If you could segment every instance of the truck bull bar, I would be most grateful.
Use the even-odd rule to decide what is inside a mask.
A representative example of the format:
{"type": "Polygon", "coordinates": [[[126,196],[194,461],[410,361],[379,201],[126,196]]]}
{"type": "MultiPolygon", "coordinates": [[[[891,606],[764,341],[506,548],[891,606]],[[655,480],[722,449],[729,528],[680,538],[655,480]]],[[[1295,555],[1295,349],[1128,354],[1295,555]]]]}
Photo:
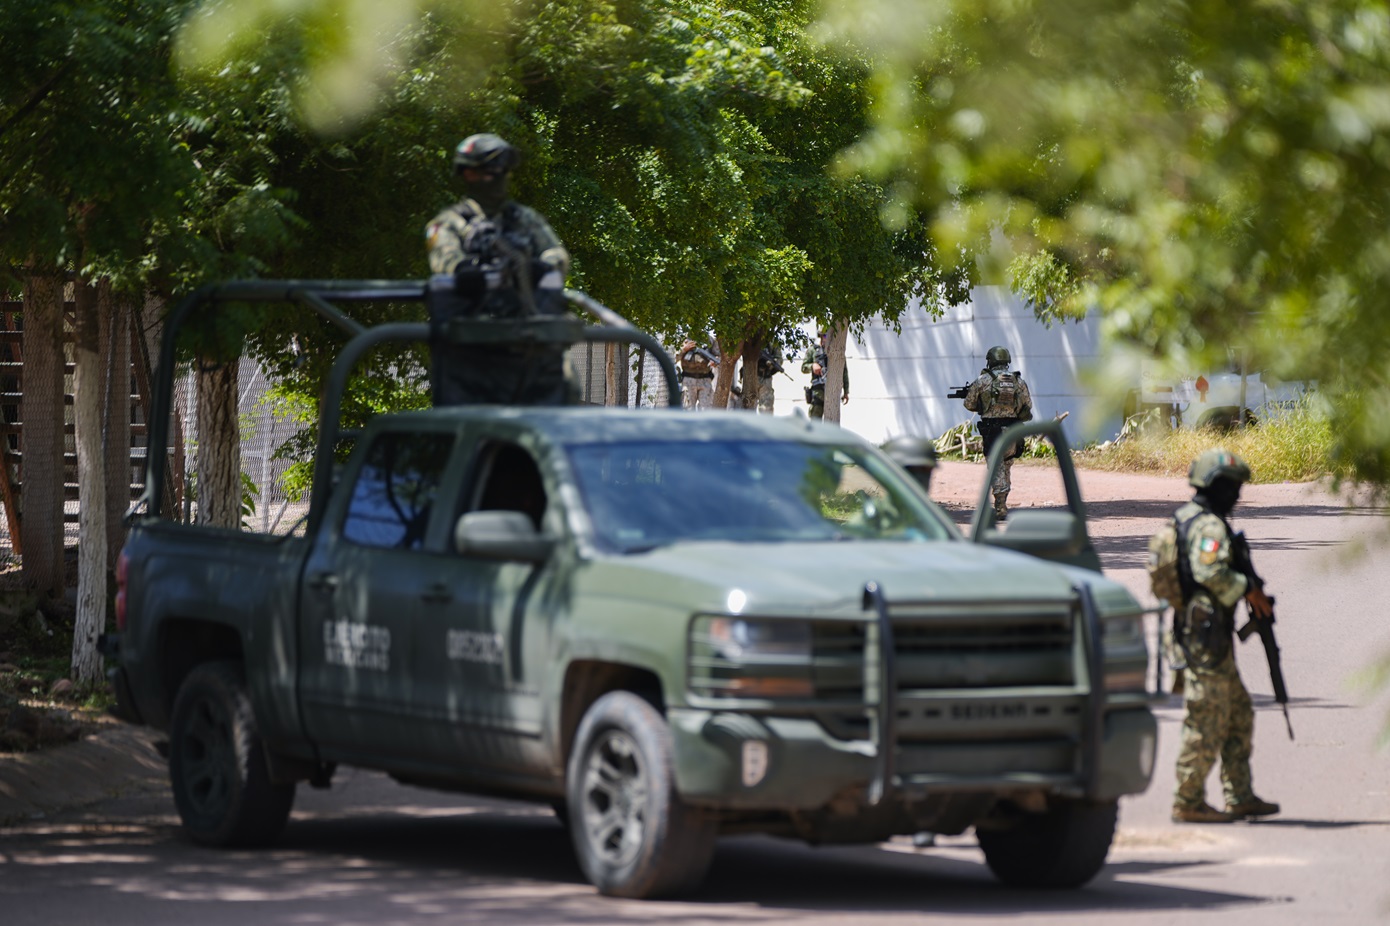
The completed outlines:
{"type": "MultiPolygon", "coordinates": [[[[903,785],[895,771],[897,696],[896,646],[887,598],[878,583],[870,581],[864,586],[861,606],[863,611],[874,610],[876,619],[869,625],[864,652],[864,705],[870,724],[870,740],[875,762],[867,793],[868,804],[877,805],[903,785]]],[[[1084,703],[1082,733],[1078,751],[1078,790],[1088,799],[1097,799],[1099,791],[1106,699],[1100,617],[1091,589],[1082,583],[1072,587],[1079,611],[1080,626],[1085,652],[1087,687],[1084,703]]]]}

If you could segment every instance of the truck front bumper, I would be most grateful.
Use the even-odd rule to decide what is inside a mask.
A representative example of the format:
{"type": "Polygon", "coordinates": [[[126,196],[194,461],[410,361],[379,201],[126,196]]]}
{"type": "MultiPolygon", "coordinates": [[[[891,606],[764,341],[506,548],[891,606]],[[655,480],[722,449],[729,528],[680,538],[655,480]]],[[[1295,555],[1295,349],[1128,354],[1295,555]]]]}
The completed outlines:
{"type": "MultiPolygon", "coordinates": [[[[673,736],[677,786],[684,799],[693,804],[727,809],[815,811],[847,792],[867,791],[876,771],[875,749],[871,741],[835,739],[814,719],[677,708],[670,709],[668,719],[673,736]]],[[[900,743],[895,746],[897,774],[893,790],[907,800],[942,793],[1036,791],[1108,801],[1146,789],[1152,777],[1158,725],[1148,708],[1108,711],[1104,716],[1095,781],[1086,789],[1077,741],[1059,737],[900,743]]]]}

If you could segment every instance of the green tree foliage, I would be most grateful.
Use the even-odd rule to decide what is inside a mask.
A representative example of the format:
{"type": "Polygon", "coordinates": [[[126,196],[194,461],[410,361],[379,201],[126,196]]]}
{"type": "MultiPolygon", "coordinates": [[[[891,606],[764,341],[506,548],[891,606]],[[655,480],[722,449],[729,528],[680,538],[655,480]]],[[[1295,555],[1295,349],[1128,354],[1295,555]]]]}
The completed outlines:
{"type": "MultiPolygon", "coordinates": [[[[1390,254],[1386,218],[1390,173],[1390,11],[1367,0],[1209,4],[1086,2],[835,0],[826,8],[819,28],[851,48],[872,47],[880,51],[874,131],[847,152],[846,164],[911,187],[916,202],[938,213],[933,236],[946,254],[963,246],[985,255],[1046,313],[1065,314],[1099,306],[1114,342],[1189,370],[1209,368],[1235,349],[1249,365],[1291,379],[1316,380],[1332,401],[1339,463],[1381,486],[1390,483],[1390,320],[1378,309],[1390,296],[1390,254]]],[[[1112,370],[1107,379],[1129,386],[1128,377],[1112,370]]],[[[1116,371],[1131,361],[1118,351],[1116,371]]]]}
{"type": "Polygon", "coordinates": [[[329,243],[353,265],[418,275],[423,266],[423,221],[453,198],[447,174],[449,148],[472,131],[497,130],[528,155],[513,183],[514,195],[545,212],[576,258],[572,283],[661,334],[713,331],[733,346],[748,338],[786,337],[808,315],[848,323],[900,306],[914,289],[937,295],[923,224],[892,191],[861,176],[827,174],[832,157],[865,123],[868,102],[865,63],[847,61],[805,37],[810,4],[569,0],[482,5],[462,0],[418,7],[399,4],[410,16],[384,16],[359,4],[320,0],[286,16],[272,3],[208,4],[185,31],[187,58],[212,82],[233,62],[263,66],[266,56],[288,55],[291,82],[286,101],[295,112],[348,92],[356,101],[314,111],[311,124],[334,135],[307,135],[299,151],[280,156],[275,181],[297,191],[294,209],[314,222],[288,265],[335,266],[329,243]],[[340,64],[371,56],[345,85],[340,64]],[[251,48],[240,40],[251,33],[273,37],[251,48]]]}

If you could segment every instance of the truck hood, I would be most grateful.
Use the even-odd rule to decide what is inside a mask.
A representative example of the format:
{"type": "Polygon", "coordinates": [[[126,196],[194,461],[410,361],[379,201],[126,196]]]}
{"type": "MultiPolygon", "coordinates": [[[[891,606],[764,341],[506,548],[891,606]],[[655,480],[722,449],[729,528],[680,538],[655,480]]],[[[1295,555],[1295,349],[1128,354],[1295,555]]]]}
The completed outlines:
{"type": "Polygon", "coordinates": [[[676,603],[682,610],[723,612],[732,609],[749,613],[840,614],[860,611],[865,582],[875,581],[889,600],[1003,600],[1067,597],[1077,582],[1112,585],[1095,573],[1066,568],[1019,553],[964,541],[937,541],[922,543],[856,541],[840,543],[792,543],[758,544],[714,542],[681,543],[646,552],[593,561],[586,577],[591,591],[631,600],[644,599],[668,607],[676,603]],[[736,590],[742,593],[742,607],[731,608],[728,597],[736,590]]]}

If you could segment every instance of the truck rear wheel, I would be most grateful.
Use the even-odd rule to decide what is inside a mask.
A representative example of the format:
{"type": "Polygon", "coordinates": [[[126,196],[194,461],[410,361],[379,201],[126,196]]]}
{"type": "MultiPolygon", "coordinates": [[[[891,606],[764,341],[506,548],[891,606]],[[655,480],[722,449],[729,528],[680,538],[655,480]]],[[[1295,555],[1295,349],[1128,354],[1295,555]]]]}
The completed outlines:
{"type": "Polygon", "coordinates": [[[271,783],[261,739],[239,665],[230,661],[200,664],[187,677],[177,695],[172,716],[169,759],[172,790],[185,829],[194,841],[209,846],[250,846],[271,843],[284,829],[294,800],[295,784],[277,785],[271,783]]]}
{"type": "Polygon", "coordinates": [[[1113,839],[1118,813],[1117,802],[1076,802],[1061,803],[1043,814],[1026,814],[1011,828],[999,830],[978,830],[977,836],[988,866],[1001,881],[1012,886],[1028,888],[1071,888],[1080,886],[1093,878],[1103,866],[1113,839]]]}
{"type": "Polygon", "coordinates": [[[716,837],[716,822],[682,803],[674,784],[671,734],[664,718],[651,704],[636,694],[621,691],[605,694],[589,708],[579,726],[567,770],[567,800],[572,840],[584,875],[605,895],[640,898],[668,896],[695,888],[702,881],[711,861],[716,837]]]}

